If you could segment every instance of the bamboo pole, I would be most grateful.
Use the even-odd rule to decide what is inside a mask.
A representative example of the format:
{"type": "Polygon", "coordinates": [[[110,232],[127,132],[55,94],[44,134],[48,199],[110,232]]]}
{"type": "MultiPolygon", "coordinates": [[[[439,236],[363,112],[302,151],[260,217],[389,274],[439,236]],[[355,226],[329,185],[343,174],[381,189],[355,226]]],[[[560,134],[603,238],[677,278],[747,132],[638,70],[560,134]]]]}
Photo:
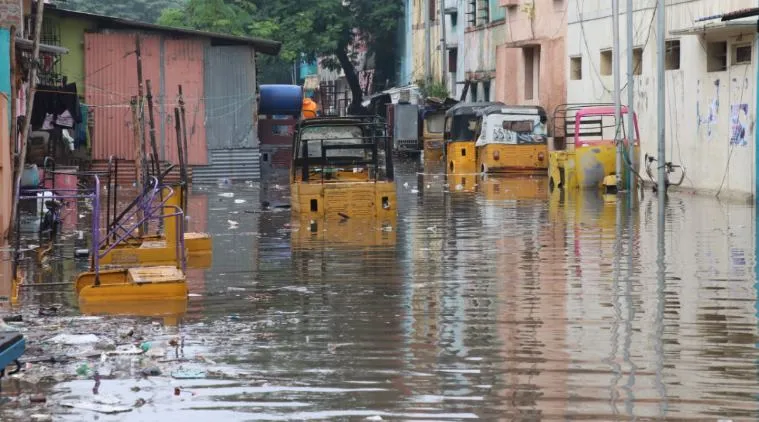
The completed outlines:
{"type": "MultiPolygon", "coordinates": [[[[139,132],[140,130],[138,112],[138,100],[136,96],[132,96],[130,103],[132,118],[133,135],[135,146],[135,171],[136,185],[138,193],[141,194],[144,190],[143,182],[144,182],[143,176],[145,171],[144,166],[144,152],[141,145],[139,132]]],[[[143,235],[143,225],[138,226],[138,233],[140,237],[143,235]]],[[[142,221],[143,215],[141,208],[138,212],[138,219],[142,221]]]]}
{"type": "Polygon", "coordinates": [[[41,29],[43,21],[44,5],[44,0],[37,0],[33,45],[33,49],[29,74],[29,90],[27,98],[26,110],[23,127],[19,158],[15,169],[14,198],[11,219],[11,225],[16,225],[18,216],[18,206],[20,194],[20,187],[26,159],[27,149],[27,142],[31,127],[31,118],[36,88],[36,82],[39,58],[41,29]]]}

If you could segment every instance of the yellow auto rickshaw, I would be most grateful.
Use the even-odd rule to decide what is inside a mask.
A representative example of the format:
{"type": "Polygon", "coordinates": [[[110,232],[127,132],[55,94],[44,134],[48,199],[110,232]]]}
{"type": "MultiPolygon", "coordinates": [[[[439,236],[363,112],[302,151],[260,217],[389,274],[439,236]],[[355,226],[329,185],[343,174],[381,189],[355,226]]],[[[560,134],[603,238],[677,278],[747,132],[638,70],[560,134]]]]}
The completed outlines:
{"type": "Polygon", "coordinates": [[[477,170],[477,162],[475,146],[479,123],[478,111],[494,105],[505,106],[501,102],[480,102],[476,103],[457,104],[446,112],[445,121],[444,143],[445,147],[444,156],[447,174],[475,174],[477,170]]]}
{"type": "Polygon", "coordinates": [[[311,221],[315,222],[315,230],[325,222],[338,217],[345,219],[374,218],[381,224],[394,224],[397,208],[392,156],[392,145],[389,139],[385,122],[379,117],[356,116],[352,117],[323,117],[304,120],[298,123],[293,142],[293,159],[290,173],[292,213],[294,217],[308,219],[310,231],[314,226],[311,221]]]}
{"type": "Polygon", "coordinates": [[[478,111],[479,121],[476,145],[478,170],[483,173],[507,173],[538,174],[545,175],[548,167],[548,149],[547,142],[548,136],[546,111],[540,106],[491,106],[478,111]]]}

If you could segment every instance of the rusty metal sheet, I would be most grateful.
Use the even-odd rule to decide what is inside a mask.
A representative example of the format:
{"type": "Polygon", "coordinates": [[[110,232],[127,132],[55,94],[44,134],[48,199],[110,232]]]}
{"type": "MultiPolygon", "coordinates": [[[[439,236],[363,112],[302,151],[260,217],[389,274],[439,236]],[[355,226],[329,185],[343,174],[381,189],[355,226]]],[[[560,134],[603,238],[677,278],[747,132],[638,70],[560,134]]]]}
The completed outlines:
{"type": "MultiPolygon", "coordinates": [[[[131,112],[129,104],[131,97],[138,95],[137,67],[135,52],[135,35],[127,33],[85,33],[85,65],[86,103],[94,107],[95,127],[92,138],[92,155],[94,160],[106,160],[112,155],[125,159],[134,160],[135,148],[131,112]]],[[[142,36],[143,78],[159,81],[160,63],[160,38],[153,36],[142,36]]]]}
{"type": "Polygon", "coordinates": [[[182,85],[185,102],[188,145],[188,165],[203,165],[208,164],[206,141],[206,99],[204,93],[204,41],[200,39],[177,40],[165,38],[163,46],[163,71],[165,103],[165,112],[164,121],[165,133],[164,156],[167,161],[178,163],[176,136],[174,121],[174,108],[177,103],[179,85],[182,85]]]}

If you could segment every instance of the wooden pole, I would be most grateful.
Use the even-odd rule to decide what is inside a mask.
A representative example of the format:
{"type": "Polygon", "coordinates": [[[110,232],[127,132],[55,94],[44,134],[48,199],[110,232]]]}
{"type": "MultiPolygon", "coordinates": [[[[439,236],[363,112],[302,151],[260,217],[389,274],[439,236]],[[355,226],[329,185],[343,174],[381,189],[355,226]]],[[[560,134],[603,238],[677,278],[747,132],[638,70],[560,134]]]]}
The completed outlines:
{"type": "Polygon", "coordinates": [[[24,169],[27,151],[27,142],[31,127],[31,117],[33,109],[33,103],[36,90],[36,81],[38,68],[41,30],[43,21],[44,5],[44,0],[37,0],[33,45],[33,49],[29,74],[29,91],[27,97],[26,112],[23,127],[19,158],[15,169],[14,198],[11,219],[11,225],[17,224],[18,208],[21,180],[24,169]]]}
{"type": "MultiPolygon", "coordinates": [[[[138,112],[138,100],[136,96],[132,96],[130,103],[132,116],[133,135],[135,148],[135,174],[137,191],[140,195],[144,191],[143,178],[145,170],[144,167],[144,155],[140,139],[139,130],[140,132],[138,112]]],[[[138,230],[139,236],[143,235],[143,227],[141,224],[138,230]]],[[[143,216],[142,210],[138,210],[138,218],[141,220],[143,216]]]]}
{"type": "MultiPolygon", "coordinates": [[[[158,161],[158,153],[156,140],[155,125],[153,108],[153,104],[152,87],[151,80],[146,80],[147,95],[148,115],[149,129],[151,148],[153,156],[155,161],[158,161]]],[[[160,173],[161,171],[160,166],[155,165],[156,170],[160,173]]]]}
{"type": "Polygon", "coordinates": [[[141,160],[142,170],[141,176],[143,179],[143,184],[147,185],[147,165],[145,155],[146,148],[144,116],[144,98],[143,77],[143,73],[141,51],[141,39],[140,35],[136,35],[135,41],[136,45],[136,61],[137,67],[138,89],[137,105],[138,117],[138,129],[139,127],[138,137],[140,145],[140,155],[135,158],[141,160]]]}
{"type": "Polygon", "coordinates": [[[179,108],[181,113],[182,143],[183,147],[181,151],[179,151],[183,158],[181,160],[180,175],[183,185],[182,191],[183,195],[182,200],[182,210],[186,217],[188,215],[187,206],[187,192],[188,178],[186,166],[188,165],[188,143],[186,121],[185,104],[183,94],[182,85],[178,85],[179,95],[179,108]]]}

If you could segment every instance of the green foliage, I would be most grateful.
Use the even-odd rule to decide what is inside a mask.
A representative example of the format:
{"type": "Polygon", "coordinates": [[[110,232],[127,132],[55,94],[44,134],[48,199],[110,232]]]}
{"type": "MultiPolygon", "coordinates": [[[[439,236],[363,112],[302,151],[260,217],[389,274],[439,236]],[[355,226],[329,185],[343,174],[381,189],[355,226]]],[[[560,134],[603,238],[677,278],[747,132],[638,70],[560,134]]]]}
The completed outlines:
{"type": "Polygon", "coordinates": [[[163,10],[169,8],[181,8],[186,0],[64,0],[54,0],[53,3],[60,8],[84,12],[94,13],[104,15],[147,22],[154,23],[163,10]]]}
{"type": "Polygon", "coordinates": [[[349,69],[345,69],[346,65],[329,58],[337,54],[348,54],[354,46],[364,45],[375,58],[376,76],[384,80],[393,76],[397,57],[396,46],[396,34],[398,23],[403,15],[403,0],[349,0],[345,7],[342,0],[187,0],[182,8],[164,11],[158,22],[162,24],[268,38],[283,41],[283,47],[279,57],[281,61],[292,63],[304,56],[308,59],[327,57],[325,64],[334,68],[341,66],[347,73],[355,71],[348,63],[349,69]]]}
{"type": "Polygon", "coordinates": [[[421,94],[426,98],[432,97],[444,99],[448,98],[450,94],[447,88],[444,83],[438,82],[432,82],[428,84],[423,80],[420,80],[416,82],[421,94]]]}

